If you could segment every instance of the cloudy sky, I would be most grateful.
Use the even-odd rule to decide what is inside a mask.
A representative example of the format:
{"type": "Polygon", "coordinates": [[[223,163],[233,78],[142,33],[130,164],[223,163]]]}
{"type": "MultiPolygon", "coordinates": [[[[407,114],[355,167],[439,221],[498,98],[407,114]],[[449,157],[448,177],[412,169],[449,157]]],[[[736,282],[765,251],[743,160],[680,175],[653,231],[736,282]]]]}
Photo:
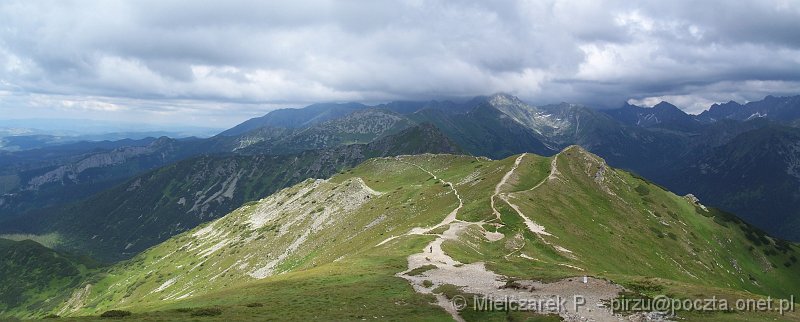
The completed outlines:
{"type": "Polygon", "coordinates": [[[558,0],[524,1],[316,1],[76,1],[0,1],[0,118],[84,118],[202,125],[225,127],[278,107],[301,106],[316,102],[351,101],[374,103],[395,100],[415,100],[469,97],[506,91],[534,104],[573,102],[604,108],[618,106],[627,101],[648,106],[665,99],[694,114],[714,102],[759,100],[766,95],[800,95],[800,0],[708,1],[588,1],[558,0]]]}

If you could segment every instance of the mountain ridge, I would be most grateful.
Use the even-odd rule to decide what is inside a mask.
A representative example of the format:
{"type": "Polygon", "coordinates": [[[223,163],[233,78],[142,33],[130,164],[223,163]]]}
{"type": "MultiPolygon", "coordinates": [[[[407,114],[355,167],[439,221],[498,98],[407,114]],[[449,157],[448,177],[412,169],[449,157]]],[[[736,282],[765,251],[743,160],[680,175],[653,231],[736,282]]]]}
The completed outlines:
{"type": "Polygon", "coordinates": [[[299,128],[311,125],[339,117],[367,107],[368,106],[358,103],[319,103],[310,105],[300,109],[282,109],[274,110],[264,116],[253,118],[237,125],[230,129],[223,131],[218,135],[227,136],[236,136],[263,127],[299,128]]]}

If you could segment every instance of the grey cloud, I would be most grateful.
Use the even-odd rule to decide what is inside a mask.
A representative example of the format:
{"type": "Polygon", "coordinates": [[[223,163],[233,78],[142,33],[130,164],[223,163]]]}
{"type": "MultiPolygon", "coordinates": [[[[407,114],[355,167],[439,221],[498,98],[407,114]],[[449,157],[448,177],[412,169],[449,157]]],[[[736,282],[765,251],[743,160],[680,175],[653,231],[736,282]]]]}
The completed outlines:
{"type": "MultiPolygon", "coordinates": [[[[392,2],[370,1],[152,1],[8,1],[0,3],[0,91],[18,93],[14,106],[26,106],[24,94],[51,95],[52,101],[87,98],[128,107],[127,112],[175,114],[190,111],[209,119],[218,115],[254,116],[274,106],[299,105],[321,101],[365,101],[408,100],[473,96],[500,91],[513,93],[536,104],[568,101],[601,107],[614,107],[629,99],[643,102],[665,97],[679,98],[688,110],[696,110],[700,104],[791,91],[800,79],[800,4],[792,1],[609,1],[552,0],[548,1],[443,1],[413,0],[392,2]],[[182,108],[167,108],[172,103],[182,108]]],[[[0,96],[0,110],[13,108],[6,96],[0,96]]]]}

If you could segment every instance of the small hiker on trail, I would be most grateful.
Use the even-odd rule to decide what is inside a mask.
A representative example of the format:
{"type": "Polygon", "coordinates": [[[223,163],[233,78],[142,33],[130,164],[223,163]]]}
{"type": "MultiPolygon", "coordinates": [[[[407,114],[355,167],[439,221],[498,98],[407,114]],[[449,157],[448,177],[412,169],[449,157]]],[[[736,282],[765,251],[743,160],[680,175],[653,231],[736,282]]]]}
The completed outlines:
{"type": "Polygon", "coordinates": [[[432,253],[432,245],[429,250],[430,253],[432,253]]]}

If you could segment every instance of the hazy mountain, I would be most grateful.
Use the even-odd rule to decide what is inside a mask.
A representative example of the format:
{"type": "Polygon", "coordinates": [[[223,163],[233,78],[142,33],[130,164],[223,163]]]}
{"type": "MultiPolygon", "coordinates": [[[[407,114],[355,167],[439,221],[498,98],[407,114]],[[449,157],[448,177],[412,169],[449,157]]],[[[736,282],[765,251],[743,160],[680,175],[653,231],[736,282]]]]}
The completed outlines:
{"type": "Polygon", "coordinates": [[[45,148],[76,143],[102,141],[116,141],[128,139],[140,140],[150,137],[169,137],[178,139],[192,137],[210,137],[218,133],[220,129],[207,127],[128,123],[117,121],[107,121],[72,119],[0,119],[0,151],[20,151],[45,148]]]}
{"type": "Polygon", "coordinates": [[[272,111],[264,116],[250,119],[236,126],[221,133],[224,136],[234,136],[243,134],[264,127],[293,128],[301,128],[306,127],[329,120],[338,118],[349,114],[355,111],[366,108],[366,105],[358,103],[351,103],[337,104],[329,103],[327,104],[315,104],[299,109],[281,109],[272,111]]]}
{"type": "Polygon", "coordinates": [[[698,130],[701,126],[699,121],[695,119],[695,117],[684,112],[677,107],[667,102],[662,102],[650,108],[646,108],[628,104],[618,109],[604,110],[602,111],[624,124],[628,125],[644,127],[660,127],[690,132],[698,130]]]}
{"type": "Polygon", "coordinates": [[[62,248],[84,253],[105,261],[120,260],[134,255],[170,237],[210,220],[218,218],[247,202],[260,199],[280,189],[297,183],[308,178],[326,178],[343,169],[352,167],[371,157],[426,153],[454,153],[459,151],[456,145],[430,125],[421,125],[366,144],[354,144],[281,156],[259,155],[212,155],[185,160],[133,178],[122,184],[93,196],[77,204],[58,208],[45,209],[39,213],[29,214],[20,220],[3,223],[2,230],[44,233],[56,233],[62,237],[62,248]]]}
{"type": "Polygon", "coordinates": [[[767,96],[760,101],[749,102],[743,105],[732,101],[724,104],[713,104],[710,109],[698,115],[698,119],[705,122],[713,122],[725,119],[730,119],[742,121],[758,118],[767,118],[775,121],[790,122],[800,119],[800,95],[796,96],[782,97],[767,96]]]}
{"type": "Polygon", "coordinates": [[[68,144],[22,151],[0,151],[0,171],[5,174],[11,173],[25,169],[32,169],[38,167],[50,166],[68,161],[86,153],[112,150],[118,148],[132,146],[147,146],[158,138],[149,137],[137,140],[129,139],[125,139],[114,141],[99,141],[68,143],[68,144]]]}
{"type": "MultiPolygon", "coordinates": [[[[299,129],[294,129],[272,139],[265,140],[251,139],[239,145],[234,151],[243,154],[267,154],[271,155],[293,153],[304,151],[351,144],[368,143],[376,139],[393,134],[416,124],[404,116],[388,110],[373,108],[365,108],[342,116],[299,129]]],[[[271,129],[270,126],[262,129],[271,129]]]]}
{"type": "Polygon", "coordinates": [[[11,151],[40,150],[52,150],[50,148],[57,148],[66,145],[92,145],[93,143],[112,142],[122,142],[132,140],[144,140],[161,137],[182,138],[188,137],[177,132],[161,131],[153,131],[151,132],[123,132],[70,136],[36,135],[26,135],[8,136],[0,138],[0,150],[11,151]]]}
{"type": "Polygon", "coordinates": [[[691,144],[691,138],[683,134],[650,129],[622,124],[603,112],[582,105],[565,103],[538,107],[527,104],[515,97],[505,94],[497,94],[487,97],[480,97],[469,102],[475,106],[466,113],[431,108],[423,109],[408,116],[419,122],[430,122],[434,124],[471,154],[500,158],[516,153],[530,151],[544,155],[550,155],[570,145],[578,144],[607,158],[612,165],[645,173],[657,171],[672,161],[664,156],[680,156],[691,144]]]}
{"type": "Polygon", "coordinates": [[[494,158],[527,151],[531,151],[547,155],[553,153],[551,149],[546,146],[541,142],[540,137],[536,132],[511,118],[506,114],[496,108],[488,98],[479,98],[472,101],[472,108],[465,112],[430,107],[417,111],[408,117],[418,122],[429,122],[433,124],[471,154],[486,156],[494,158]]]}
{"type": "Polygon", "coordinates": [[[733,212],[749,222],[766,230],[779,237],[800,240],[800,129],[776,125],[770,125],[755,130],[744,132],[727,142],[693,158],[676,163],[676,169],[671,171],[672,175],[666,176],[662,180],[664,184],[680,192],[692,192],[707,202],[733,212]]]}
{"type": "MultiPolygon", "coordinates": [[[[202,152],[201,140],[177,140],[163,137],[156,140],[149,140],[130,142],[134,145],[122,145],[106,144],[105,148],[88,152],[83,149],[72,150],[63,156],[45,161],[29,161],[26,157],[31,153],[24,153],[18,158],[21,162],[8,165],[2,169],[3,175],[0,180],[4,182],[5,193],[0,197],[0,217],[16,214],[28,210],[63,204],[84,198],[114,185],[134,175],[202,152]]],[[[53,153],[57,154],[65,149],[56,148],[53,153]]],[[[89,146],[98,146],[98,144],[89,144],[89,146]]]]}
{"type": "MultiPolygon", "coordinates": [[[[315,105],[308,108],[323,115],[308,121],[309,126],[296,128],[263,127],[235,136],[220,135],[206,139],[185,139],[179,140],[163,137],[157,140],[124,141],[100,143],[86,142],[19,152],[0,152],[4,157],[0,162],[0,202],[0,217],[8,217],[25,211],[64,204],[76,201],[108,188],[142,172],[200,155],[221,153],[264,154],[272,155],[298,153],[306,150],[319,149],[357,143],[367,143],[398,132],[416,124],[404,116],[385,109],[367,109],[352,104],[348,105],[315,105]],[[334,120],[332,114],[325,112],[326,106],[334,109],[355,110],[334,120]]],[[[269,113],[280,115],[275,119],[292,119],[291,114],[282,110],[269,113]]],[[[305,109],[290,110],[305,116],[309,112],[305,109]]]]}

